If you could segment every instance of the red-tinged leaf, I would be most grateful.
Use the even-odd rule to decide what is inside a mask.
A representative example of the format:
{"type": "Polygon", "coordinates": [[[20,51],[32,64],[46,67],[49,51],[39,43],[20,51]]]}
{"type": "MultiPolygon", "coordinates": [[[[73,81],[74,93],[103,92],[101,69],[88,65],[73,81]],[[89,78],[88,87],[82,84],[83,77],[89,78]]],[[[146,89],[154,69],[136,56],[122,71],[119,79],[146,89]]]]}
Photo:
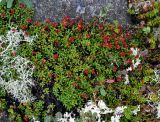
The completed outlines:
{"type": "Polygon", "coordinates": [[[104,82],[110,83],[114,83],[115,81],[115,79],[108,79],[104,82]]]}

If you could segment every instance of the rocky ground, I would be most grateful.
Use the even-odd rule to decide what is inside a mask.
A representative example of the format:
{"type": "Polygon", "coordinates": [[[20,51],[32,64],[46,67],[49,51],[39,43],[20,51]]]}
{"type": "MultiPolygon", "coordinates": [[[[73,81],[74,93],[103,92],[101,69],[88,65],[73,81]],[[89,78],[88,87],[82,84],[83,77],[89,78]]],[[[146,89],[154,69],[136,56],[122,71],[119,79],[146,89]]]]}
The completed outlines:
{"type": "Polygon", "coordinates": [[[34,5],[35,13],[34,19],[36,20],[40,20],[42,21],[46,19],[50,19],[55,21],[60,20],[63,16],[68,15],[72,18],[76,18],[78,16],[82,16],[84,20],[89,20],[94,16],[99,16],[101,10],[104,10],[104,14],[109,21],[116,20],[118,20],[120,23],[125,25],[130,23],[130,18],[128,14],[127,13],[127,0],[32,0],[34,5]]]}

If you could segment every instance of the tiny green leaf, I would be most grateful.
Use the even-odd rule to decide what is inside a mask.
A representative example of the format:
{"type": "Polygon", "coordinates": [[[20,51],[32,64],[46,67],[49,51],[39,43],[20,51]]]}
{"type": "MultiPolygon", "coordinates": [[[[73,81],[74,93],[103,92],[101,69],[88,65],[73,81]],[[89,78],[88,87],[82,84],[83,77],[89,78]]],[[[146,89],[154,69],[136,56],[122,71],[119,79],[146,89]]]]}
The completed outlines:
{"type": "Polygon", "coordinates": [[[25,0],[25,4],[26,4],[28,8],[32,8],[33,7],[32,2],[31,0],[25,0]]]}
{"type": "Polygon", "coordinates": [[[143,32],[146,34],[150,33],[151,30],[150,27],[145,27],[144,29],[143,27],[143,32]]]}
{"type": "Polygon", "coordinates": [[[8,0],[7,3],[7,8],[11,8],[14,0],[8,0]]]}
{"type": "Polygon", "coordinates": [[[6,2],[6,0],[2,0],[0,3],[0,5],[4,5],[6,2]]]}
{"type": "Polygon", "coordinates": [[[129,106],[128,108],[124,110],[124,114],[127,119],[130,120],[131,118],[131,108],[129,106]]]}
{"type": "Polygon", "coordinates": [[[100,94],[103,96],[107,95],[106,94],[106,90],[105,92],[104,88],[100,88],[100,94]]]}
{"type": "Polygon", "coordinates": [[[46,116],[44,122],[51,122],[51,117],[50,116],[46,116]]]}

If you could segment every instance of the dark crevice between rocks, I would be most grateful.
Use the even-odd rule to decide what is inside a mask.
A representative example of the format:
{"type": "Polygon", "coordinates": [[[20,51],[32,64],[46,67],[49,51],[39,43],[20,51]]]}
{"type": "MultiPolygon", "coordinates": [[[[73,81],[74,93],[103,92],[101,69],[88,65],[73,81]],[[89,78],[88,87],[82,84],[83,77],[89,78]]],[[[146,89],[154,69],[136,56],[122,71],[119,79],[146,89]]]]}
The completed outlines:
{"type": "MultiPolygon", "coordinates": [[[[53,88],[53,86],[55,81],[54,80],[54,76],[52,76],[52,82],[51,82],[43,87],[48,88],[49,88],[49,93],[45,95],[44,101],[45,101],[44,109],[46,110],[48,105],[52,104],[52,102],[55,106],[55,110],[53,111],[57,111],[62,112],[66,110],[66,109],[60,101],[58,100],[57,99],[53,93],[52,94],[53,88]]],[[[44,92],[40,89],[44,89],[45,88],[41,88],[37,83],[33,88],[32,86],[32,92],[33,94],[36,98],[36,100],[41,100],[41,96],[43,93],[44,92]]]]}
{"type": "Polygon", "coordinates": [[[12,105],[13,107],[14,112],[19,113],[22,119],[24,117],[24,113],[19,109],[18,108],[19,104],[20,106],[20,101],[19,103],[18,99],[14,98],[13,97],[11,94],[7,94],[5,97],[1,97],[1,98],[6,100],[7,102],[6,107],[1,114],[4,115],[0,117],[0,122],[10,122],[8,118],[9,113],[8,113],[7,109],[8,110],[12,105]]]}

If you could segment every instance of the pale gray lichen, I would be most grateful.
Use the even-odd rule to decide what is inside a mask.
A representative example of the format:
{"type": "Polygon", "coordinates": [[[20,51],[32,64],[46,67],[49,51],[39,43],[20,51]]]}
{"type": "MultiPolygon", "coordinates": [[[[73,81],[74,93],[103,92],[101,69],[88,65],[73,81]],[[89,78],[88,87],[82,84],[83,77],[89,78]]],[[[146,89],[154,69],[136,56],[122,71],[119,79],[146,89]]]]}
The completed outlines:
{"type": "Polygon", "coordinates": [[[19,31],[15,28],[11,27],[11,28],[4,36],[0,36],[0,45],[2,50],[0,53],[0,57],[1,61],[0,62],[2,65],[0,68],[0,87],[4,88],[7,92],[13,95],[13,97],[17,99],[21,102],[26,102],[34,100],[34,98],[31,93],[30,87],[34,85],[32,78],[34,67],[31,61],[28,60],[15,54],[13,55],[15,56],[11,56],[11,53],[16,53],[18,47],[21,41],[30,43],[31,44],[34,38],[32,37],[27,36],[24,34],[26,33],[21,30],[19,31]]]}

